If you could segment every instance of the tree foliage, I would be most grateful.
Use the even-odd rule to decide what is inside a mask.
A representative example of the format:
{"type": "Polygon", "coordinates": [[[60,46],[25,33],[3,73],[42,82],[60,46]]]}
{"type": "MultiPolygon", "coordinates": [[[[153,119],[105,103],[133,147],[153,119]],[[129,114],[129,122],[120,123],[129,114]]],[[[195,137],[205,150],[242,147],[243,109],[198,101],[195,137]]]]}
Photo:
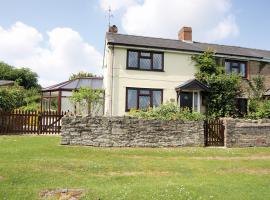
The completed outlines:
{"type": "Polygon", "coordinates": [[[25,89],[21,86],[16,85],[11,87],[6,87],[0,88],[0,110],[3,111],[11,111],[15,109],[25,110],[34,111],[39,109],[40,107],[40,100],[41,96],[39,90],[34,88],[27,90],[25,89]]]}
{"type": "Polygon", "coordinates": [[[217,62],[214,56],[214,52],[210,51],[207,51],[200,55],[193,56],[192,59],[195,63],[195,65],[197,68],[197,72],[195,75],[196,79],[201,81],[205,83],[207,83],[207,80],[212,76],[223,74],[225,73],[224,67],[222,66],[217,65],[217,62]]]}
{"type": "Polygon", "coordinates": [[[87,107],[87,112],[90,116],[93,114],[92,111],[93,106],[99,106],[101,102],[100,102],[102,97],[103,91],[104,90],[97,89],[93,89],[89,87],[82,87],[77,91],[73,91],[71,98],[72,102],[77,103],[79,104],[87,107]]]}
{"type": "Polygon", "coordinates": [[[24,105],[19,108],[19,109],[27,111],[36,111],[40,109],[40,103],[41,97],[40,90],[36,88],[30,88],[32,89],[25,90],[24,95],[24,100],[23,98],[24,104],[24,105]]]}
{"type": "Polygon", "coordinates": [[[210,51],[207,51],[200,55],[193,56],[192,59],[194,61],[197,68],[196,79],[209,86],[210,91],[207,95],[206,106],[206,112],[207,116],[216,117],[234,116],[237,115],[236,108],[235,98],[241,95],[241,79],[240,75],[235,74],[225,75],[224,66],[218,66],[214,53],[210,51]]]}
{"type": "Polygon", "coordinates": [[[0,79],[3,80],[9,80],[16,81],[17,84],[24,87],[25,89],[36,88],[40,88],[40,86],[38,83],[38,77],[37,73],[33,72],[28,68],[14,68],[14,67],[3,62],[0,62],[0,79]]]}
{"type": "Polygon", "coordinates": [[[78,78],[82,78],[95,77],[95,75],[91,73],[87,72],[82,72],[82,71],[75,74],[72,74],[69,78],[69,80],[73,80],[78,78]]]}
{"type": "Polygon", "coordinates": [[[24,95],[25,91],[23,88],[23,87],[18,86],[14,86],[12,87],[8,87],[0,88],[0,110],[3,111],[11,111],[16,108],[18,108],[24,105],[24,95]]]}

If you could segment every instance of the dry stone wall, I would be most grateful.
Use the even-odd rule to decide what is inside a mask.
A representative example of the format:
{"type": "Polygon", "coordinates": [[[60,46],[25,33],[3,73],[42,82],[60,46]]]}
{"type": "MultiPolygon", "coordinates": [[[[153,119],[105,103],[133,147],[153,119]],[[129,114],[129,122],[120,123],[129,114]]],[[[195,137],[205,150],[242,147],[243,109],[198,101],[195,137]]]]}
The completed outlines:
{"type": "Polygon", "coordinates": [[[270,119],[255,120],[233,119],[226,119],[225,122],[225,146],[228,147],[269,147],[270,145],[270,119]]]}
{"type": "Polygon", "coordinates": [[[101,147],[168,147],[191,146],[204,146],[204,134],[203,121],[198,122],[194,121],[187,122],[177,121],[144,120],[128,117],[83,117],[67,116],[62,119],[62,135],[61,144],[68,145],[83,145],[101,147]]]}

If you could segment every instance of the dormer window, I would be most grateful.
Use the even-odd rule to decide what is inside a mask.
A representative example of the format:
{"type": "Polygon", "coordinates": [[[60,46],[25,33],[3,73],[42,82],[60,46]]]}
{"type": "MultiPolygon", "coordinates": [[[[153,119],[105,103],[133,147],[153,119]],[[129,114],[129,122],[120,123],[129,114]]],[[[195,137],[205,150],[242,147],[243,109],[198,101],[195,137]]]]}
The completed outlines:
{"type": "Polygon", "coordinates": [[[236,74],[240,74],[242,78],[247,78],[247,62],[243,61],[226,60],[225,63],[225,70],[227,74],[235,73],[236,74]]]}
{"type": "Polygon", "coordinates": [[[136,50],[128,50],[127,53],[127,69],[141,70],[152,71],[163,71],[164,69],[164,54],[161,52],[142,51],[136,50]]]}

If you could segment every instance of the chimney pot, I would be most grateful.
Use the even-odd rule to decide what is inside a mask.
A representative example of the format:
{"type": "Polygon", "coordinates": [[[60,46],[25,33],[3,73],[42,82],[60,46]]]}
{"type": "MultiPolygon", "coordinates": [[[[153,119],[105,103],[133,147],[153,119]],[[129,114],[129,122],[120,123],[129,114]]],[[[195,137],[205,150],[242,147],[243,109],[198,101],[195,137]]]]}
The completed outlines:
{"type": "Polygon", "coordinates": [[[190,27],[184,27],[186,26],[182,27],[178,33],[178,36],[179,40],[184,41],[188,41],[192,42],[192,28],[190,27]]]}
{"type": "Polygon", "coordinates": [[[115,25],[113,25],[109,27],[109,32],[112,33],[117,33],[118,31],[118,27],[115,25]]]}

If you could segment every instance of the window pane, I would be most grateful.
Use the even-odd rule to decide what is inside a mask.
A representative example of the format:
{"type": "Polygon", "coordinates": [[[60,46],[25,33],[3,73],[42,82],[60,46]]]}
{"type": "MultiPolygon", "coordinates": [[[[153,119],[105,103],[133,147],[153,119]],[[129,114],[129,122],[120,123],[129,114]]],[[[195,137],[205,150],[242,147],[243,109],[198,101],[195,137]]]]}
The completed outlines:
{"type": "Polygon", "coordinates": [[[141,52],[141,56],[146,57],[150,57],[150,53],[148,52],[141,52]]]}
{"type": "Polygon", "coordinates": [[[156,69],[162,69],[162,54],[153,54],[153,68],[156,69]]]}
{"type": "Polygon", "coordinates": [[[128,103],[127,101],[128,107],[128,109],[135,108],[136,110],[137,106],[137,90],[132,89],[128,89],[128,97],[127,99],[128,103]]]}
{"type": "Polygon", "coordinates": [[[230,62],[225,62],[225,70],[226,74],[230,74],[231,73],[230,66],[230,62]]]}
{"type": "Polygon", "coordinates": [[[241,73],[240,72],[239,68],[233,67],[231,73],[237,74],[241,73]]]}
{"type": "Polygon", "coordinates": [[[160,106],[161,104],[161,97],[162,99],[161,91],[154,91],[152,92],[153,94],[153,106],[156,107],[160,106]]]}
{"type": "Polygon", "coordinates": [[[239,64],[237,63],[232,62],[232,64],[231,62],[232,67],[236,67],[237,69],[239,66],[239,64]]]}
{"type": "Polygon", "coordinates": [[[141,58],[140,59],[140,68],[143,69],[150,69],[151,67],[151,59],[141,58]]]}
{"type": "Polygon", "coordinates": [[[142,109],[146,109],[150,107],[150,96],[139,96],[139,108],[142,109]]]}
{"type": "Polygon", "coordinates": [[[138,52],[133,51],[129,51],[128,56],[129,56],[128,59],[128,67],[137,68],[138,66],[138,52]]]}
{"type": "Polygon", "coordinates": [[[245,63],[241,63],[240,66],[240,73],[242,77],[245,77],[246,75],[246,64],[245,63]]]}
{"type": "Polygon", "coordinates": [[[148,90],[142,90],[141,88],[140,93],[141,94],[150,95],[150,91],[148,90]]]}
{"type": "Polygon", "coordinates": [[[198,94],[196,91],[194,94],[194,112],[198,112],[198,94]]]}

